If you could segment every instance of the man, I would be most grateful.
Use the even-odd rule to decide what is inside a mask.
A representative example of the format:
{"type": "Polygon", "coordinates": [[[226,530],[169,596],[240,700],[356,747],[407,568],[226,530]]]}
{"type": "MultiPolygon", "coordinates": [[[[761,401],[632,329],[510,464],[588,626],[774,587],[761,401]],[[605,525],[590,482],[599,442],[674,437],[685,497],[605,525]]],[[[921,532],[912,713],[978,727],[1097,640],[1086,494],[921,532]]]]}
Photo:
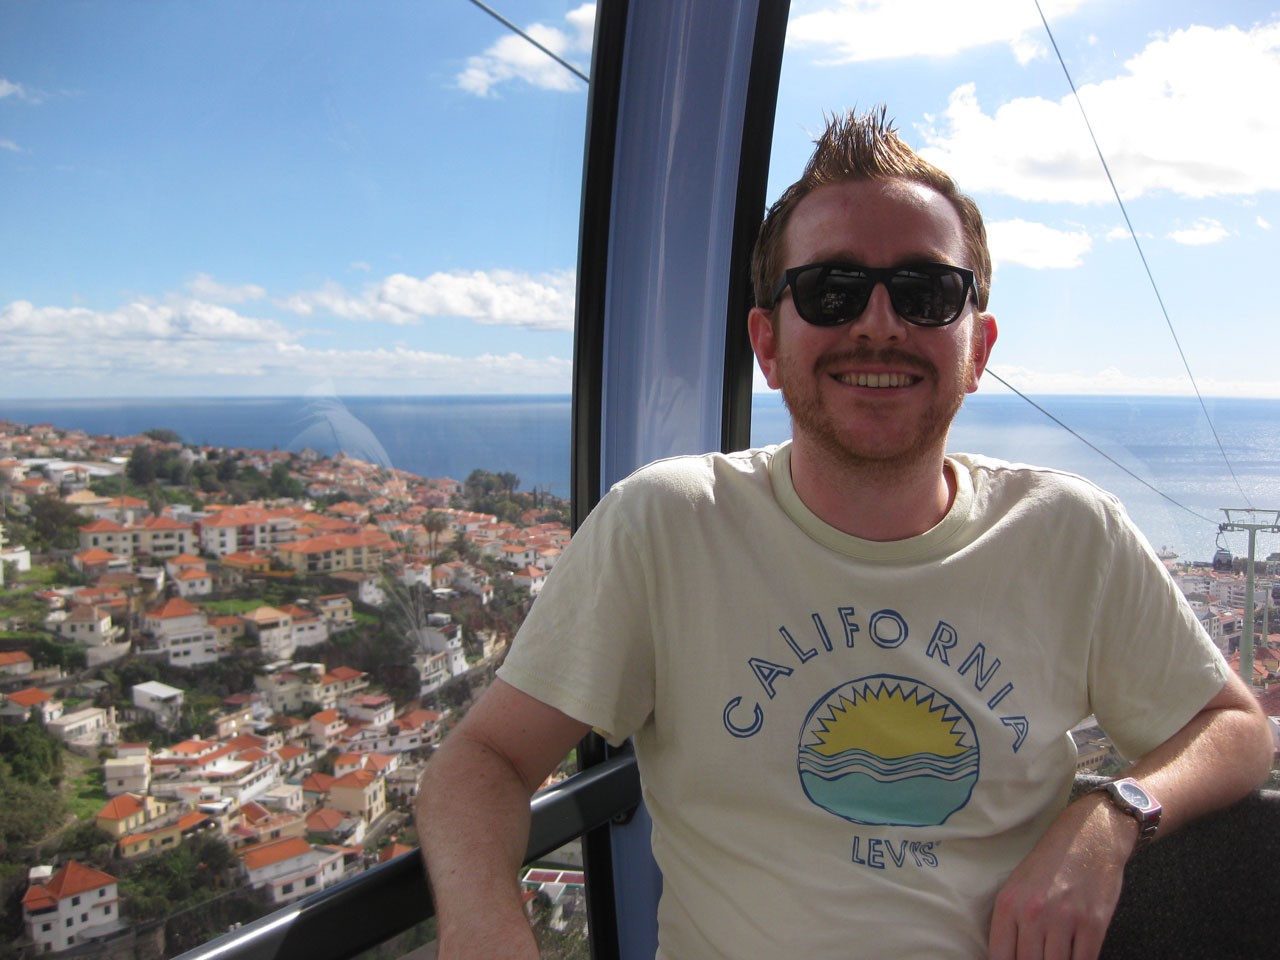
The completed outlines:
{"type": "Polygon", "coordinates": [[[897,138],[881,116],[841,117],[822,136],[805,174],[769,211],[752,264],[758,304],[747,321],[760,368],[791,410],[794,440],[774,449],[659,461],[617,485],[584,524],[536,603],[495,683],[427,767],[417,817],[438,906],[442,957],[535,957],[513,879],[526,844],[529,794],[591,726],[615,741],[633,735],[664,884],[659,914],[660,958],[901,957],[1089,958],[1097,955],[1138,835],[1164,832],[1255,787],[1269,766],[1270,736],[1249,691],[1233,676],[1118,503],[1082,480],[1046,470],[944,452],[948,428],[965,394],[976,389],[998,334],[987,306],[991,266],[977,206],[897,138]],[[1129,795],[1096,793],[1065,806],[1075,764],[1069,728],[1092,712],[1134,764],[1129,795]]]}

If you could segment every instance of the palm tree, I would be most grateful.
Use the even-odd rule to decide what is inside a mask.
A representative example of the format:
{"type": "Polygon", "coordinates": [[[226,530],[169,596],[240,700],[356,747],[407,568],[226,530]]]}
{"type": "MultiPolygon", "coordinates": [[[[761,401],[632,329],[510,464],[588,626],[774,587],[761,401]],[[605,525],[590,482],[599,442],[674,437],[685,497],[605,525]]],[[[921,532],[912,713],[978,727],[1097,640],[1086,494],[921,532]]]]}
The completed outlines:
{"type": "Polygon", "coordinates": [[[433,511],[428,513],[424,520],[423,525],[428,534],[430,554],[434,560],[439,534],[448,528],[448,518],[443,514],[433,511]]]}

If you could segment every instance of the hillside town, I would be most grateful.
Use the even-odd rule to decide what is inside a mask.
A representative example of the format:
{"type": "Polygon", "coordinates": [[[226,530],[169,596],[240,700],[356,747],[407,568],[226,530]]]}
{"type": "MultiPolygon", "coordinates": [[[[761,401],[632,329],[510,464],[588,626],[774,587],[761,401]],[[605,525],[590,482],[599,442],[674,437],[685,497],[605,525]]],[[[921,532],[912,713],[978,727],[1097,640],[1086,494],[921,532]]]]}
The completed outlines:
{"type": "MultiPolygon", "coordinates": [[[[345,456],[193,446],[162,430],[121,438],[0,421],[0,576],[0,808],[8,809],[0,838],[0,883],[5,894],[3,955],[169,957],[224,930],[321,890],[415,846],[409,811],[419,775],[434,746],[484,686],[569,538],[564,502],[517,491],[518,477],[477,470],[463,482],[385,469],[345,456]],[[190,890],[155,881],[161,863],[202,865],[190,890]]],[[[527,888],[570,899],[582,890],[581,875],[547,881],[534,870],[527,888]]]]}
{"type": "MultiPolygon", "coordinates": [[[[409,810],[423,763],[487,681],[569,539],[564,502],[517,491],[518,477],[477,470],[464,481],[421,477],[344,456],[193,446],[164,430],[120,438],[0,421],[0,721],[0,889],[4,894],[2,955],[165,958],[415,847],[409,810]]],[[[1239,563],[1167,563],[1210,636],[1238,669],[1247,587],[1239,563]]],[[[1280,594],[1275,555],[1259,566],[1254,684],[1269,716],[1280,716],[1280,631],[1273,633],[1280,594]]],[[[582,872],[542,867],[524,874],[525,890],[561,924],[581,900],[582,872]]],[[[1096,725],[1086,721],[1075,733],[1081,770],[1111,772],[1122,763],[1096,725]]]]}

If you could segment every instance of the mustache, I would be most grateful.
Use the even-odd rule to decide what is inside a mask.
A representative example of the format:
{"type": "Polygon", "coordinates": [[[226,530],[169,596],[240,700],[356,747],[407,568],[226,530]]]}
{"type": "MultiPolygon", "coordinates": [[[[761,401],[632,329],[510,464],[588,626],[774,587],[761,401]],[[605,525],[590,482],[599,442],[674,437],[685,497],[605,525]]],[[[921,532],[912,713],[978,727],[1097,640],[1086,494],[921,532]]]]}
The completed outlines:
{"type": "Polygon", "coordinates": [[[891,366],[917,373],[925,377],[936,378],[937,368],[930,360],[893,347],[875,349],[867,347],[860,347],[826,354],[819,358],[815,365],[815,372],[824,373],[835,367],[852,364],[857,365],[876,365],[891,366]]]}

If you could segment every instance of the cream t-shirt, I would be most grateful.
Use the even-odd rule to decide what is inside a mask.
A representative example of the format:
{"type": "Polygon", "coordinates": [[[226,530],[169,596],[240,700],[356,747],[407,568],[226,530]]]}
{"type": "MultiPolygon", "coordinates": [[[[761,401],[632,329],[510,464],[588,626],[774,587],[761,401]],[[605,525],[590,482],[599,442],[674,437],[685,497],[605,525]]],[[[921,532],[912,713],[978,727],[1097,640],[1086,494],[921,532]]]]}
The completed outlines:
{"type": "Polygon", "coordinates": [[[790,483],[788,445],[757,450],[658,461],[619,483],[597,506],[551,574],[499,673],[506,682],[621,741],[633,736],[664,886],[659,913],[660,958],[983,957],[995,892],[1066,802],[1077,756],[1068,730],[1092,712],[1125,755],[1139,757],[1179,730],[1227,681],[1228,668],[1164,569],[1116,500],[1077,476],[962,454],[949,458],[958,483],[953,506],[940,524],[918,537],[886,544],[856,539],[825,525],[803,505],[790,483]]]}

